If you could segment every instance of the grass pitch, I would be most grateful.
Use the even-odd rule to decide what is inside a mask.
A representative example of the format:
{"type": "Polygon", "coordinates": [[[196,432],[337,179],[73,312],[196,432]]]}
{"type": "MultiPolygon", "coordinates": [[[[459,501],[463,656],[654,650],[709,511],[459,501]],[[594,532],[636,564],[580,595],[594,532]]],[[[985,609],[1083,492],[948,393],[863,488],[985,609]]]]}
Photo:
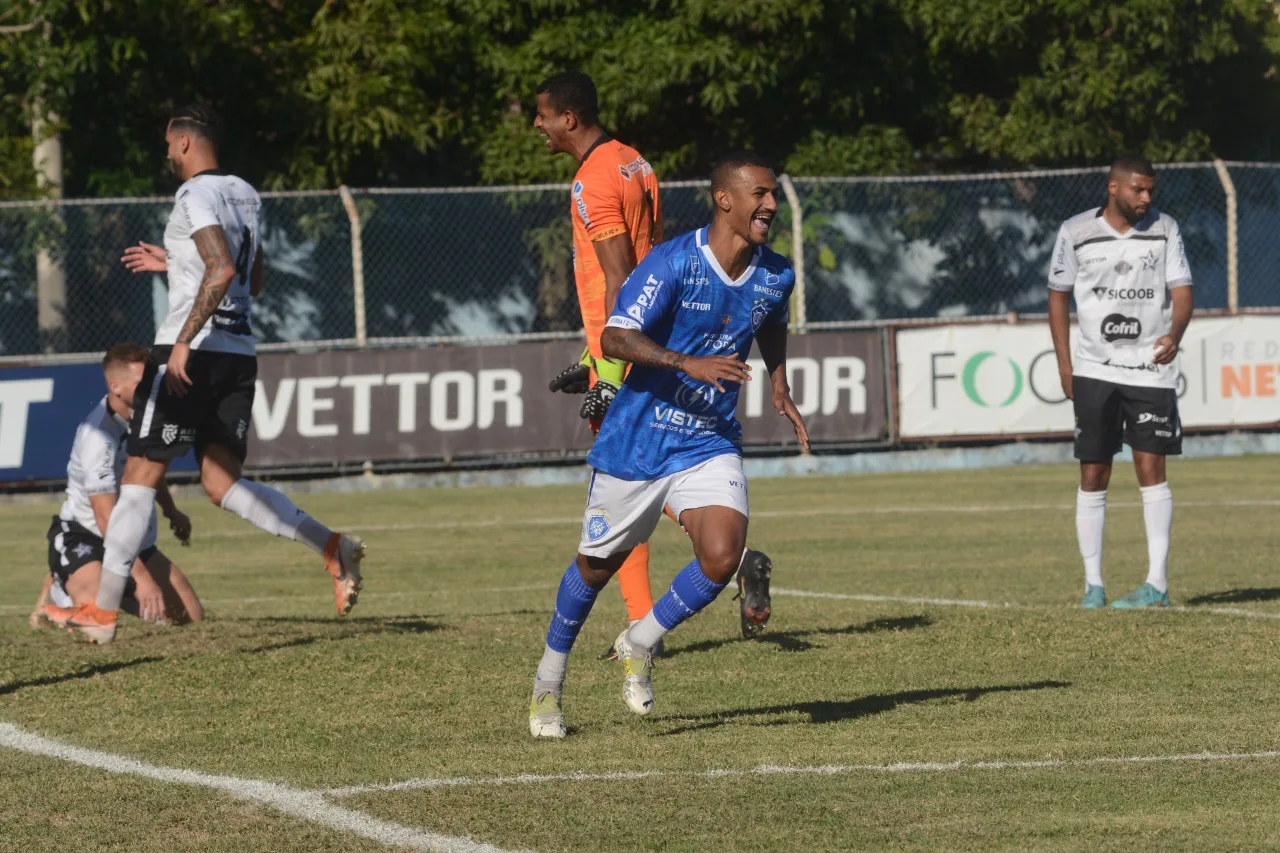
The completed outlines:
{"type": "MultiPolygon", "coordinates": [[[[572,733],[564,743],[532,742],[526,730],[527,697],[558,579],[576,546],[583,488],[438,490],[301,496],[299,503],[329,524],[363,532],[369,544],[365,592],[352,618],[338,620],[320,563],[298,544],[271,540],[195,498],[181,501],[196,523],[193,548],[160,542],[193,579],[211,618],[181,630],[124,622],[117,645],[85,646],[54,630],[29,632],[25,618],[43,575],[49,506],[0,506],[0,528],[9,554],[0,573],[0,720],[44,736],[157,764],[325,790],[420,780],[413,788],[331,792],[330,801],[378,818],[516,850],[708,850],[989,849],[1182,850],[1280,848],[1280,758],[1099,763],[1093,759],[1280,750],[1280,499],[1275,458],[1173,462],[1170,473],[1175,500],[1170,612],[1079,611],[1082,577],[1072,524],[1076,470],[1062,466],[974,472],[753,481],[751,544],[772,556],[779,590],[858,598],[778,594],[765,638],[744,642],[729,594],[672,635],[656,669],[657,709],[650,719],[631,716],[619,699],[619,667],[595,659],[625,623],[619,594],[604,592],[576,648],[564,702],[572,733]],[[591,778],[515,781],[506,776],[576,773],[591,778]]],[[[374,850],[378,844],[199,788],[155,782],[0,749],[0,850],[374,850]]],[[[1104,568],[1109,596],[1119,598],[1145,578],[1146,555],[1139,496],[1132,472],[1118,465],[1110,493],[1104,568]]],[[[653,541],[655,595],[690,557],[678,528],[664,521],[653,541]]]]}

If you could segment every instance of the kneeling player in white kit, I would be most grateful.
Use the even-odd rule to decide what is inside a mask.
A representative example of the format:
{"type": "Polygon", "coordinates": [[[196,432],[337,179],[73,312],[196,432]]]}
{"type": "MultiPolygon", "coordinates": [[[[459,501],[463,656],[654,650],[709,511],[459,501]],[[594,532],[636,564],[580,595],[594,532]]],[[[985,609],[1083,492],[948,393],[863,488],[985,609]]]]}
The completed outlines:
{"type": "MultiPolygon", "coordinates": [[[[107,351],[102,364],[108,392],[78,427],[67,468],[66,500],[49,528],[49,573],[31,625],[37,627],[47,599],[52,601],[51,616],[93,600],[97,595],[104,549],[104,532],[115,504],[126,457],[124,445],[128,435],[134,393],[149,355],[146,348],[131,344],[118,344],[107,351]]],[[[145,544],[132,568],[121,608],[145,620],[179,623],[202,620],[204,614],[196,593],[182,571],[156,547],[156,513],[153,505],[145,544]]],[[[162,482],[155,495],[175,535],[185,544],[189,539],[192,523],[178,508],[162,482]]]]}
{"type": "Polygon", "coordinates": [[[533,737],[563,738],[567,731],[561,700],[569,653],[600,591],[636,546],[647,541],[668,505],[692,541],[695,559],[676,576],[669,590],[642,620],[619,635],[614,647],[624,667],[623,699],[631,710],[644,716],[653,710],[652,650],[668,631],[712,603],[734,575],[744,557],[749,511],[741,457],[741,429],[734,415],[741,382],[751,379],[746,361],[755,339],[770,377],[774,409],[791,420],[802,447],[808,447],[807,432],[786,383],[788,302],[795,279],[788,261],[764,247],[777,206],[777,180],[771,168],[757,155],[740,151],[721,160],[712,174],[713,224],[655,247],[627,278],[601,337],[604,354],[634,365],[610,407],[587,461],[593,468],[578,554],[562,577],[531,699],[529,725],[533,737]]]}
{"type": "Polygon", "coordinates": [[[1166,456],[1181,454],[1181,428],[1177,407],[1178,349],[1193,312],[1192,278],[1178,226],[1172,218],[1150,207],[1156,178],[1150,161],[1126,155],[1113,162],[1108,178],[1108,204],[1071,218],[1061,226],[1051,261],[1049,308],[1051,331],[1065,395],[1073,400],[1076,419],[1075,454],[1082,467],[1077,503],[1077,534],[1087,576],[1082,608],[1106,606],[1101,567],[1106,498],[1114,456],[1125,442],[1130,445],[1142,497],[1149,556],[1148,579],[1127,596],[1111,604],[1116,608],[1168,607],[1167,569],[1173,502],[1166,478],[1166,456]],[[1069,301],[1074,294],[1080,331],[1073,363],[1069,342],[1069,301]]]}

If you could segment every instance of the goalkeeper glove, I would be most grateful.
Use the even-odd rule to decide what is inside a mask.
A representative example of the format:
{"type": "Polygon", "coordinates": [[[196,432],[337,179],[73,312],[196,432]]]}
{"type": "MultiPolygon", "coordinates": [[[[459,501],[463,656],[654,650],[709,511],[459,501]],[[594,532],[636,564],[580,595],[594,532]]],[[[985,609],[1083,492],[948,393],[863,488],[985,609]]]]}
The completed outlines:
{"type": "Polygon", "coordinates": [[[583,394],[587,392],[589,385],[590,365],[591,359],[589,350],[585,350],[579,360],[562,371],[549,382],[549,390],[554,393],[560,391],[569,394],[583,394]]]}
{"type": "Polygon", "coordinates": [[[588,391],[580,411],[581,418],[589,420],[599,420],[603,418],[617,393],[626,373],[626,363],[606,358],[602,358],[594,361],[598,381],[588,391]]]}
{"type": "Polygon", "coordinates": [[[580,410],[580,415],[583,419],[600,421],[598,420],[603,419],[615,397],[618,390],[617,386],[603,379],[599,379],[587,392],[580,410]]]}

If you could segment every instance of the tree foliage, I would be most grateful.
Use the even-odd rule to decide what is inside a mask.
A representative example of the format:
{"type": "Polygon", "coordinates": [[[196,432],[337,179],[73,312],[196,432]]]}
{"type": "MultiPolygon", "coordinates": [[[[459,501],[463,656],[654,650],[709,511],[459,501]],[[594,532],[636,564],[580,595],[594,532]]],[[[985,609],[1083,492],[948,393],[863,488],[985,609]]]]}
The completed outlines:
{"type": "Polygon", "coordinates": [[[574,164],[550,156],[529,125],[534,86],[554,70],[580,67],[597,79],[605,125],[644,152],[665,178],[701,176],[718,152],[730,146],[756,146],[797,174],[866,174],[1095,163],[1125,149],[1163,159],[1276,157],[1270,119],[1279,104],[1280,29],[1272,3],[1261,0],[752,0],[48,0],[0,0],[0,26],[36,22],[32,31],[0,36],[0,195],[32,195],[30,120],[35,109],[56,114],[66,150],[67,195],[139,194],[168,190],[161,134],[168,111],[187,100],[203,99],[222,111],[233,131],[226,158],[238,172],[266,187],[520,183],[565,179],[574,164]]]}

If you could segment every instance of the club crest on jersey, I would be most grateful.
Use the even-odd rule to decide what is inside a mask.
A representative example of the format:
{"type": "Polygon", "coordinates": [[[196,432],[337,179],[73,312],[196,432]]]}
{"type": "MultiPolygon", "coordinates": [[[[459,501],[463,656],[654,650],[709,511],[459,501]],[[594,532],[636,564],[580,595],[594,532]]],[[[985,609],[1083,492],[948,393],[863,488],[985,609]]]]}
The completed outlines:
{"type": "Polygon", "coordinates": [[[751,315],[751,324],[753,332],[758,331],[766,318],[768,311],[767,306],[760,302],[758,302],[752,306],[751,315]]]}
{"type": "Polygon", "coordinates": [[[1155,270],[1158,262],[1158,258],[1154,250],[1149,250],[1148,253],[1140,258],[1143,270],[1155,270]]]}
{"type": "Polygon", "coordinates": [[[586,521],[586,534],[588,541],[595,542],[607,535],[610,530],[610,526],[607,513],[603,511],[597,511],[589,515],[586,521]]]}

